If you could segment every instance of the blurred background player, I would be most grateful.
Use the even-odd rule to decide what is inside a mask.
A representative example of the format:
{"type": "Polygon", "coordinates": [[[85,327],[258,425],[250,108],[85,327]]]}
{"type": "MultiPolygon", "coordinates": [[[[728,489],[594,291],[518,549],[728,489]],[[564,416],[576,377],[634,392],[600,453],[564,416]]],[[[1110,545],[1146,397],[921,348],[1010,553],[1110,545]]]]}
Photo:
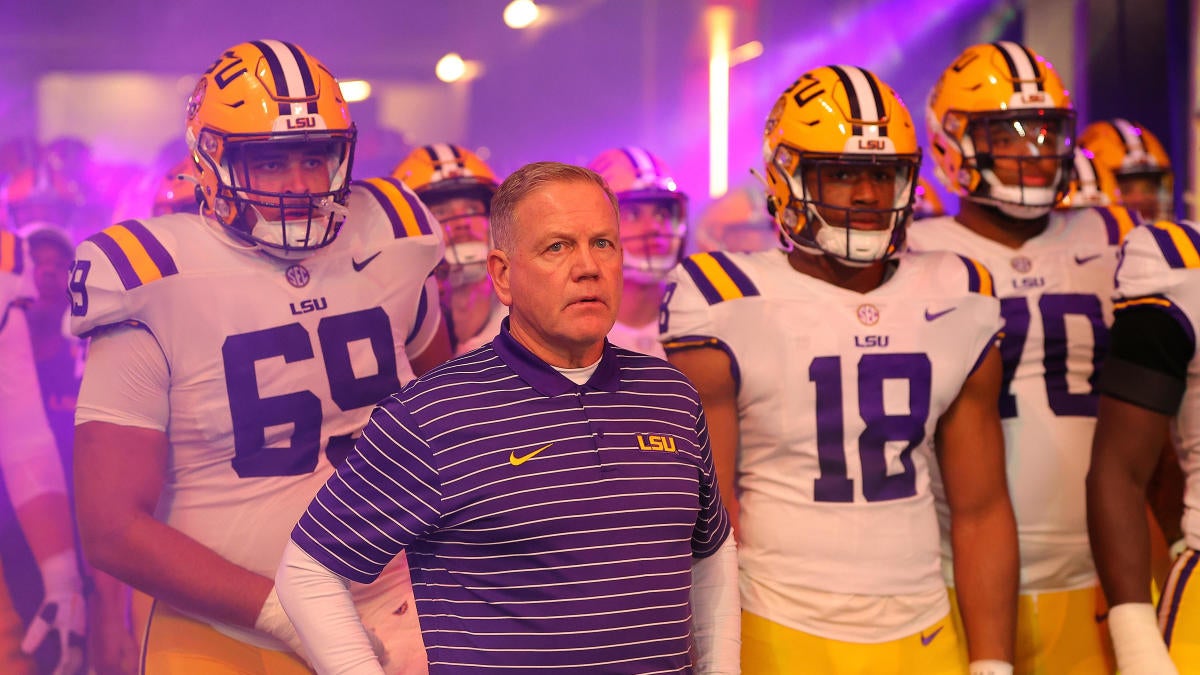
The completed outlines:
{"type": "Polygon", "coordinates": [[[1099,168],[1091,151],[1077,145],[1073,151],[1073,167],[1066,194],[1057,208],[1084,208],[1109,206],[1120,201],[1114,178],[1111,173],[1099,168]]]}
{"type": "Polygon", "coordinates": [[[1167,675],[1196,672],[1200,647],[1200,605],[1193,573],[1200,553],[1200,526],[1196,517],[1198,481],[1196,456],[1200,448],[1200,386],[1195,337],[1200,309],[1200,234],[1192,224],[1161,221],[1134,229],[1125,240],[1117,273],[1116,306],[1109,353],[1097,387],[1101,393],[1088,482],[1088,522],[1096,565],[1111,608],[1108,621],[1120,671],[1123,675],[1167,675]],[[1147,488],[1168,438],[1172,437],[1187,476],[1183,524],[1186,549],[1175,562],[1156,615],[1150,596],[1150,548],[1145,517],[1147,488]]]}
{"type": "MultiPolygon", "coordinates": [[[[82,581],[79,572],[73,525],[63,468],[42,405],[23,303],[37,296],[29,275],[30,267],[24,242],[12,232],[0,230],[0,373],[0,474],[23,539],[40,569],[41,597],[38,607],[27,627],[15,612],[5,586],[0,585],[0,672],[20,674],[37,672],[30,655],[37,653],[44,672],[69,675],[83,672],[86,618],[82,581]],[[38,648],[50,650],[48,654],[40,653],[38,648]]],[[[15,542],[6,537],[4,548],[6,560],[15,542]]]]}
{"type": "Polygon", "coordinates": [[[1116,251],[1123,235],[1133,227],[1136,218],[1120,208],[1053,210],[1065,195],[1072,175],[1075,117],[1068,94],[1052,65],[1025,46],[1010,41],[968,46],[943,73],[930,94],[925,114],[932,155],[940,180],[960,200],[956,216],[922,220],[911,229],[909,243],[915,250],[948,250],[979,260],[993,272],[1005,325],[1001,348],[1005,377],[999,408],[1005,432],[1008,481],[1020,536],[1021,592],[1018,609],[1016,673],[1112,673],[1111,660],[1102,623],[1105,612],[1088,546],[1084,493],[1096,407],[1093,382],[1106,349],[1116,251]]]}
{"type": "Polygon", "coordinates": [[[173,165],[161,178],[154,195],[151,216],[157,216],[178,213],[196,213],[200,209],[196,191],[199,184],[196,163],[190,156],[173,165]]]}
{"type": "Polygon", "coordinates": [[[924,178],[920,176],[914,195],[913,218],[917,220],[944,216],[946,211],[939,196],[933,186],[924,178]]]}
{"type": "Polygon", "coordinates": [[[828,66],[804,74],[779,98],[767,121],[764,151],[771,208],[790,249],[747,254],[705,253],[690,256],[673,273],[661,325],[668,356],[698,388],[706,411],[718,477],[738,534],[743,614],[742,673],[963,673],[970,655],[972,673],[1010,673],[1017,576],[1016,534],[1003,474],[1003,444],[996,406],[1002,367],[994,342],[1001,320],[989,273],[980,264],[952,254],[901,255],[921,158],[910,114],[893,91],[873,74],[853,66],[828,66]],[[931,473],[936,463],[953,487],[955,575],[969,609],[964,633],[954,625],[942,577],[931,473]]]}
{"type": "Polygon", "coordinates": [[[658,318],[667,274],[683,257],[687,228],[687,195],[681,192],[662,161],[645,149],[637,147],[606,149],[587,166],[603,177],[616,195],[619,203],[620,237],[623,256],[623,293],[616,321],[607,338],[617,346],[661,357],[666,356],[658,340],[658,318]]]}
{"type": "MultiPolygon", "coordinates": [[[[289,531],[358,435],[375,403],[450,354],[431,271],[442,256],[442,234],[415,195],[393,178],[349,183],[356,131],[335,79],[323,65],[292,43],[264,40],[240,44],[222,53],[198,82],[186,108],[186,133],[204,200],[202,210],[114,224],[79,245],[70,276],[73,332],[92,337],[79,400],[76,435],[76,492],[82,537],[90,562],[155,599],[143,635],[144,670],[157,673],[229,672],[270,674],[307,672],[296,635],[274,592],[272,578],[289,531]]],[[[378,635],[389,672],[424,672],[424,657],[403,559],[383,573],[387,583],[354,591],[365,624],[378,635]]]]}
{"type": "Polygon", "coordinates": [[[1139,123],[1118,118],[1111,120],[1090,123],[1079,136],[1079,145],[1092,153],[1097,168],[1115,178],[1115,185],[1109,189],[1109,196],[1113,203],[1123,205],[1147,221],[1173,217],[1173,174],[1169,157],[1155,135],[1139,123]]]}
{"type": "Polygon", "coordinates": [[[762,251],[780,247],[779,232],[772,217],[768,212],[763,185],[760,181],[756,180],[736,187],[708,205],[694,222],[694,243],[696,250],[703,252],[722,251],[747,252],[762,251]]]}
{"type": "Polygon", "coordinates": [[[478,347],[495,337],[507,312],[495,297],[486,269],[486,259],[491,247],[489,235],[490,200],[498,185],[496,175],[488,165],[472,151],[457,145],[440,143],[414,149],[393,171],[392,175],[414,191],[442,226],[446,237],[445,258],[436,270],[441,300],[445,309],[452,345],[457,355],[478,347]]]}

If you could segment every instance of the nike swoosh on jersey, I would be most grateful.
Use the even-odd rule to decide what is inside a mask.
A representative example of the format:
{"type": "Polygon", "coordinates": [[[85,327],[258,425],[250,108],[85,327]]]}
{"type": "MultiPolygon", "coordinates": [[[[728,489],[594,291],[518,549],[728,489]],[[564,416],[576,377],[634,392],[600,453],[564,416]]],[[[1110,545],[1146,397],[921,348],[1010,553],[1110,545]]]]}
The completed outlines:
{"type": "Polygon", "coordinates": [[[356,260],[352,259],[352,264],[354,271],[358,272],[362,270],[382,253],[378,251],[360,262],[356,260]]]}
{"type": "Polygon", "coordinates": [[[553,443],[550,443],[527,454],[519,457],[515,454],[515,451],[510,452],[510,456],[509,461],[512,466],[519,466],[553,445],[553,443]]]}
{"type": "Polygon", "coordinates": [[[955,311],[956,307],[953,307],[937,312],[931,312],[927,307],[924,315],[926,321],[933,321],[951,312],[955,311]]]}
{"type": "Polygon", "coordinates": [[[1080,257],[1079,255],[1075,255],[1074,258],[1075,262],[1079,265],[1083,265],[1087,263],[1100,257],[1103,254],[1095,254],[1090,256],[1080,257]]]}
{"type": "Polygon", "coordinates": [[[934,630],[934,631],[927,635],[923,633],[921,634],[920,639],[923,646],[928,646],[940,633],[943,629],[943,626],[940,626],[934,630]]]}

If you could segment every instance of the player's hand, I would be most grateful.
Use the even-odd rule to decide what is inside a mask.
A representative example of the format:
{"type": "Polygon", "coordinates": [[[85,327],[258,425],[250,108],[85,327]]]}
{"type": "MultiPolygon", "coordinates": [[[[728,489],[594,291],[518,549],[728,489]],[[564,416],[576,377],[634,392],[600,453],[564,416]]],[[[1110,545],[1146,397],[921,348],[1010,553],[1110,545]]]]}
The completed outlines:
{"type": "Polygon", "coordinates": [[[129,588],[101,572],[94,572],[96,592],[88,597],[88,663],[91,675],[136,675],[139,652],[129,620],[129,588]],[[103,589],[102,584],[109,584],[111,588],[103,589]]]}
{"type": "Polygon", "coordinates": [[[77,675],[82,672],[86,645],[86,606],[84,601],[82,585],[73,549],[54,556],[40,564],[44,590],[44,597],[22,640],[21,648],[24,653],[31,655],[48,639],[57,640],[59,646],[58,659],[52,671],[53,675],[77,675]]]}

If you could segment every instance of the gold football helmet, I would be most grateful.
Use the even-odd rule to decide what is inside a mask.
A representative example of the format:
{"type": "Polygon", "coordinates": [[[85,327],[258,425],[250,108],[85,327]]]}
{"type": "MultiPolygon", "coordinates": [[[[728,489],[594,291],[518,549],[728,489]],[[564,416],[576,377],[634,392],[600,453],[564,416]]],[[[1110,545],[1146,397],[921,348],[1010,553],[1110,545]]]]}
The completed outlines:
{"type": "Polygon", "coordinates": [[[914,198],[914,220],[944,216],[946,212],[940,197],[934,189],[931,183],[924,178],[920,176],[914,198]]]}
{"type": "Polygon", "coordinates": [[[294,44],[271,39],[240,44],[225,51],[208,69],[196,85],[187,106],[187,144],[196,158],[204,210],[234,235],[279,258],[302,258],[333,242],[345,218],[356,132],[337,82],[325,66],[294,44]],[[305,162],[323,162],[329,178],[327,189],[296,194],[290,191],[263,189],[252,184],[249,160],[256,153],[281,149],[300,150],[305,154],[305,162]],[[278,213],[277,220],[264,216],[278,213]]]}
{"type": "Polygon", "coordinates": [[[475,153],[459,145],[438,143],[416,148],[393,169],[392,175],[412,189],[429,208],[445,230],[447,244],[443,262],[436,270],[439,280],[447,291],[475,284],[487,278],[486,261],[489,250],[490,201],[499,184],[493,169],[475,153]]]}
{"type": "Polygon", "coordinates": [[[1092,153],[1081,145],[1075,147],[1072,177],[1069,186],[1069,191],[1060,204],[1060,208],[1081,208],[1107,206],[1120,201],[1119,190],[1111,173],[1100,169],[1096,164],[1092,153]]]}
{"type": "Polygon", "coordinates": [[[912,218],[914,193],[921,157],[910,113],[895,92],[871,72],[852,66],[825,66],[805,73],[778,98],[766,122],[764,145],[768,208],[787,241],[811,253],[823,253],[854,265],[868,264],[892,256],[903,248],[906,228],[912,218]],[[828,171],[842,171],[849,167],[894,176],[890,203],[874,206],[846,206],[829,203],[821,177],[828,171]],[[882,219],[888,227],[881,230],[856,229],[848,224],[861,218],[882,219]],[[821,212],[844,215],[837,224],[832,224],[821,212]]]}
{"type": "Polygon", "coordinates": [[[152,215],[156,216],[174,213],[196,213],[198,205],[197,189],[199,185],[198,174],[195,161],[190,156],[171,167],[160,179],[154,197],[152,215]]]}
{"type": "Polygon", "coordinates": [[[1079,145],[1092,153],[1098,171],[1112,176],[1113,180],[1109,195],[1113,202],[1136,208],[1149,218],[1170,217],[1172,211],[1173,177],[1170,159],[1158,138],[1141,124],[1118,118],[1113,120],[1094,122],[1085,128],[1079,138],[1079,145]],[[1118,194],[1121,182],[1133,181],[1137,179],[1145,179],[1155,186],[1154,197],[1149,205],[1128,203],[1130,195],[1118,194]],[[1156,208],[1158,213],[1148,213],[1156,208]]]}
{"type": "Polygon", "coordinates": [[[687,227],[688,196],[680,191],[668,168],[657,156],[640,146],[607,149],[592,160],[587,166],[605,179],[617,197],[620,209],[620,232],[623,251],[623,273],[627,279],[642,283],[654,283],[664,278],[683,256],[687,227]]]}
{"type": "Polygon", "coordinates": [[[944,72],[931,91],[926,109],[926,123],[937,176],[951,192],[969,200],[993,206],[1014,218],[1031,219],[1047,214],[1067,192],[1074,155],[1075,116],[1068,93],[1052,65],[1024,45],[1005,41],[968,46],[944,72]]]}

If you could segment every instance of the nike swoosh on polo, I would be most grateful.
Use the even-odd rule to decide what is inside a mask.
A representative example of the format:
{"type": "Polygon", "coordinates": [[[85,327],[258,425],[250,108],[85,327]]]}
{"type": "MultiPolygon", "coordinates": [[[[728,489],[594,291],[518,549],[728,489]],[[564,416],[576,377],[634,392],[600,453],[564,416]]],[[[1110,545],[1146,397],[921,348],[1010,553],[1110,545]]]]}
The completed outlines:
{"type": "Polygon", "coordinates": [[[926,321],[933,321],[949,313],[954,311],[957,307],[952,307],[942,311],[936,312],[930,312],[928,308],[926,308],[924,316],[926,321]]]}
{"type": "Polygon", "coordinates": [[[1096,254],[1088,256],[1082,257],[1075,255],[1074,259],[1077,265],[1083,265],[1087,263],[1100,257],[1103,254],[1096,254]]]}
{"type": "Polygon", "coordinates": [[[377,257],[382,253],[378,251],[360,262],[352,258],[352,265],[355,272],[360,272],[377,257]]]}
{"type": "Polygon", "coordinates": [[[519,466],[553,445],[553,443],[550,443],[527,454],[519,457],[514,452],[510,452],[510,456],[509,461],[512,466],[519,466]]]}
{"type": "Polygon", "coordinates": [[[940,626],[926,636],[923,632],[920,636],[922,646],[928,646],[938,635],[943,629],[943,626],[940,626]]]}

